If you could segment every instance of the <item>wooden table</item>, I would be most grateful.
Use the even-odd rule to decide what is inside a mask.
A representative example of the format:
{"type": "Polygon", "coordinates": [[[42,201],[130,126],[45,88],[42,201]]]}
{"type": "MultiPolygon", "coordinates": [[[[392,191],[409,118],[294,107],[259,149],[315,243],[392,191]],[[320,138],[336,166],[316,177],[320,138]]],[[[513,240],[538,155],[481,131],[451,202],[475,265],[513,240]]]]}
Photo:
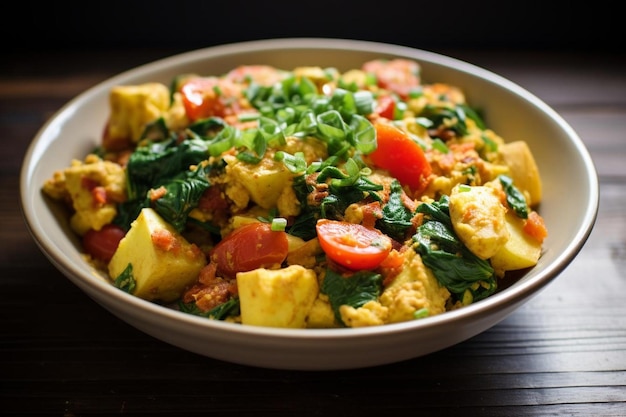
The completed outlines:
{"type": "MultiPolygon", "coordinates": [[[[221,362],[178,349],[137,331],[100,307],[55,269],[34,244],[22,219],[18,192],[21,161],[28,144],[42,124],[69,99],[118,72],[181,51],[167,50],[135,50],[82,53],[15,53],[3,58],[0,75],[0,318],[0,414],[50,416],[118,415],[179,416],[207,415],[234,416],[410,415],[519,416],[542,415],[595,416],[626,416],[626,60],[624,56],[516,51],[437,51],[458,57],[496,72],[530,90],[556,109],[582,137],[595,160],[601,183],[601,205],[595,228],[579,256],[559,277],[531,301],[490,330],[454,347],[406,362],[360,370],[324,372],[298,372],[260,369],[221,362]]],[[[563,192],[576,192],[576,183],[563,192]]]]}

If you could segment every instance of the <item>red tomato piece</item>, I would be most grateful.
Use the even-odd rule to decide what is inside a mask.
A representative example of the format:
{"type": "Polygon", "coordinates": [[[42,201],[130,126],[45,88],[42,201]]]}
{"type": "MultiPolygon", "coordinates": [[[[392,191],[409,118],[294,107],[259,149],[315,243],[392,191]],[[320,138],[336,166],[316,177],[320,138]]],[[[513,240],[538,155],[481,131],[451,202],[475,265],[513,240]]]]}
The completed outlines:
{"type": "Polygon", "coordinates": [[[393,97],[385,95],[386,96],[381,96],[377,98],[377,105],[375,111],[378,114],[382,117],[392,120],[394,119],[395,107],[395,102],[393,97]]]}
{"type": "Polygon", "coordinates": [[[338,264],[353,270],[375,269],[386,259],[392,248],[392,242],[390,238],[375,228],[369,228],[362,225],[326,219],[319,219],[316,225],[318,239],[321,247],[329,258],[338,264]]]}
{"type": "Polygon", "coordinates": [[[228,102],[232,107],[238,101],[233,99],[233,94],[237,94],[233,89],[232,83],[215,77],[200,77],[196,78],[192,78],[183,83],[180,90],[184,107],[188,118],[193,121],[213,116],[220,117],[225,117],[234,113],[234,109],[229,107],[228,102]]]}
{"type": "Polygon", "coordinates": [[[237,83],[247,83],[251,81],[263,86],[270,86],[284,79],[287,75],[287,73],[272,66],[266,65],[242,65],[230,71],[225,77],[237,83]]]}
{"type": "Polygon", "coordinates": [[[411,139],[407,133],[396,127],[387,123],[375,123],[377,135],[377,149],[367,156],[375,166],[388,171],[393,176],[399,180],[401,184],[409,186],[414,191],[422,191],[426,186],[428,182],[428,178],[433,171],[421,147],[415,141],[411,139]]]}
{"type": "Polygon", "coordinates": [[[210,254],[211,261],[216,263],[218,273],[225,277],[234,278],[237,273],[248,271],[259,268],[268,268],[282,263],[286,258],[288,251],[288,240],[285,231],[272,231],[269,223],[255,222],[237,228],[218,243],[213,249],[210,254]]]}
{"type": "Polygon", "coordinates": [[[104,225],[100,230],[90,230],[83,236],[82,241],[83,246],[86,252],[94,258],[100,260],[107,262],[111,259],[117,248],[121,239],[125,236],[125,231],[121,228],[112,224],[104,225]]]}
{"type": "Polygon", "coordinates": [[[362,68],[364,72],[372,74],[376,76],[377,84],[380,87],[395,93],[406,99],[412,90],[418,88],[421,82],[420,73],[420,67],[418,63],[414,61],[405,59],[393,59],[391,60],[375,60],[365,63],[362,68]]]}
{"type": "Polygon", "coordinates": [[[535,211],[531,211],[528,215],[526,222],[524,224],[523,231],[530,236],[540,242],[544,241],[548,234],[546,226],[543,218],[535,211]]]}

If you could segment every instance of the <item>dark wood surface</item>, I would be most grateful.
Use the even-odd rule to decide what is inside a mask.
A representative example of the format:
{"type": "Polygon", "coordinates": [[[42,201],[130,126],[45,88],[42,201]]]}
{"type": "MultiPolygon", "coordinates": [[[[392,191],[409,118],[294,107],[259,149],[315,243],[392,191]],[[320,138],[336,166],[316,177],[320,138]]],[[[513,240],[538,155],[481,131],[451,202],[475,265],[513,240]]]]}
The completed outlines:
{"type": "MultiPolygon", "coordinates": [[[[114,415],[183,416],[203,415],[242,416],[404,415],[525,416],[543,415],[576,416],[626,416],[626,59],[612,54],[578,54],[519,51],[436,51],[460,58],[501,74],[533,92],[560,113],[582,137],[594,159],[601,182],[601,200],[598,218],[591,236],[574,262],[546,289],[498,325],[472,339],[431,355],[400,363],[359,370],[324,372],[302,372],[270,370],[225,363],[181,350],[139,332],[103,309],[58,272],[37,248],[22,219],[19,197],[19,173],[25,150],[40,126],[73,96],[119,72],[180,51],[172,50],[134,50],[91,53],[11,53],[0,62],[0,317],[0,416],[96,416],[114,415]]],[[[562,193],[576,192],[576,183],[562,193]]]]}

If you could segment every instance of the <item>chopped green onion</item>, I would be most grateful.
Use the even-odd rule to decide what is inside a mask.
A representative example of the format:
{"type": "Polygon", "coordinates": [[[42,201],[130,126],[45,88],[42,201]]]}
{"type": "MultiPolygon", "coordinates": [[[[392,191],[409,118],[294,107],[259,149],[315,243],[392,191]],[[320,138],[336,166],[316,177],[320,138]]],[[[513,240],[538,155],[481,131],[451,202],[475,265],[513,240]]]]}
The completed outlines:
{"type": "Polygon", "coordinates": [[[355,141],[355,146],[361,153],[368,154],[374,151],[377,147],[377,142],[376,131],[371,122],[365,117],[358,115],[354,115],[350,125],[354,131],[355,141]]]}
{"type": "Polygon", "coordinates": [[[496,142],[495,142],[484,134],[480,136],[481,137],[483,141],[489,152],[495,152],[498,150],[498,146],[496,142]]]}
{"type": "Polygon", "coordinates": [[[415,319],[419,319],[424,318],[429,316],[429,312],[427,308],[422,308],[417,310],[413,313],[414,320],[415,319]]]}
{"type": "Polygon", "coordinates": [[[287,220],[284,218],[276,217],[272,219],[271,226],[271,230],[274,231],[285,231],[287,223],[287,220]]]}
{"type": "Polygon", "coordinates": [[[408,97],[412,99],[418,98],[422,96],[423,95],[423,91],[421,86],[419,87],[415,87],[410,90],[409,93],[408,97]]]}
{"type": "Polygon", "coordinates": [[[239,121],[244,122],[258,120],[260,116],[260,114],[256,113],[241,113],[243,114],[239,114],[238,117],[237,117],[239,121]]]}
{"type": "Polygon", "coordinates": [[[293,155],[283,151],[276,151],[274,158],[277,161],[282,161],[289,171],[293,173],[300,173],[306,171],[307,167],[303,152],[297,152],[293,155]]]}
{"type": "Polygon", "coordinates": [[[439,151],[440,152],[445,154],[449,153],[449,150],[446,144],[439,138],[435,138],[432,143],[432,148],[439,151]]]}
{"type": "Polygon", "coordinates": [[[375,74],[371,73],[368,73],[367,72],[365,81],[366,85],[373,86],[377,85],[378,81],[377,77],[375,74]]]}
{"type": "Polygon", "coordinates": [[[353,93],[353,95],[357,114],[366,115],[372,113],[374,109],[374,99],[372,93],[368,91],[360,91],[353,93]]]}
{"type": "Polygon", "coordinates": [[[398,119],[402,119],[408,107],[406,103],[402,101],[396,101],[395,105],[393,118],[397,120],[398,119]]]}
{"type": "Polygon", "coordinates": [[[419,125],[427,129],[432,127],[435,124],[431,120],[425,117],[417,117],[416,119],[415,117],[415,122],[419,125]]]}

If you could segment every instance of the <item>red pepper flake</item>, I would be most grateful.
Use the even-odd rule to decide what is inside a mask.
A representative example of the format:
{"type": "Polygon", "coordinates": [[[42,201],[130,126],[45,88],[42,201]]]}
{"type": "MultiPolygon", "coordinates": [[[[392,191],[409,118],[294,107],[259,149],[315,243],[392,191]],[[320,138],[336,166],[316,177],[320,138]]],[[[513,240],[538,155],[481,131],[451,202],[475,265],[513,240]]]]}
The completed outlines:
{"type": "Polygon", "coordinates": [[[94,189],[96,187],[100,185],[101,184],[97,181],[93,179],[86,176],[82,176],[81,179],[81,187],[85,189],[90,191],[94,189]]]}
{"type": "Polygon", "coordinates": [[[93,188],[92,187],[91,191],[94,207],[101,207],[107,203],[108,202],[107,193],[105,188],[101,186],[97,186],[93,188]]]}
{"type": "Polygon", "coordinates": [[[181,248],[181,244],[179,240],[169,231],[165,229],[158,229],[151,234],[151,239],[155,247],[167,252],[171,251],[175,254],[179,252],[181,248]]]}
{"type": "Polygon", "coordinates": [[[154,201],[166,195],[167,191],[165,187],[163,186],[160,187],[156,189],[151,189],[149,192],[149,197],[151,201],[154,201]]]}
{"type": "Polygon", "coordinates": [[[382,208],[379,202],[372,202],[362,206],[362,210],[363,216],[362,225],[369,228],[374,228],[376,221],[383,218],[382,208]]]}
{"type": "Polygon", "coordinates": [[[182,298],[184,303],[190,303],[195,302],[197,307],[203,311],[208,311],[222,304],[238,294],[236,281],[222,278],[216,275],[216,263],[210,263],[200,271],[198,282],[195,284],[184,293],[182,298]]]}

